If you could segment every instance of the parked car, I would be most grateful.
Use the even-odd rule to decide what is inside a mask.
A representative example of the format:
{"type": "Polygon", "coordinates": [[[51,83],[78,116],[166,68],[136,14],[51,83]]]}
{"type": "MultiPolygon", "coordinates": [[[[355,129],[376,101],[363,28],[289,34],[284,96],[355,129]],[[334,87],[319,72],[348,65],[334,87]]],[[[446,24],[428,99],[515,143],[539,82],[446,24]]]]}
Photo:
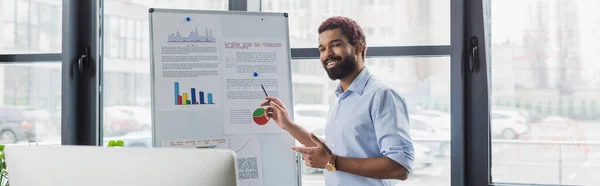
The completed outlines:
{"type": "Polygon", "coordinates": [[[433,122],[437,125],[439,126],[436,126],[444,130],[448,130],[449,132],[451,125],[451,118],[449,113],[436,110],[425,109],[421,109],[420,107],[413,112],[409,114],[409,118],[413,115],[419,115],[426,116],[431,120],[437,120],[433,122]]]}
{"type": "Polygon", "coordinates": [[[104,123],[103,127],[104,131],[104,135],[107,136],[122,135],[127,133],[141,131],[143,126],[134,118],[122,112],[115,110],[110,110],[105,108],[104,110],[103,117],[104,123]]]}
{"type": "Polygon", "coordinates": [[[450,143],[451,135],[450,130],[446,130],[438,126],[443,124],[436,124],[436,122],[444,122],[432,117],[427,116],[414,114],[409,117],[410,133],[411,137],[415,144],[419,144],[427,147],[431,149],[434,155],[441,156],[449,157],[451,152],[450,151],[450,143]]]}
{"type": "Polygon", "coordinates": [[[528,120],[518,111],[514,110],[496,109],[492,109],[490,115],[491,121],[490,125],[492,137],[500,137],[504,139],[515,139],[529,132],[528,120]]]}
{"type": "Polygon", "coordinates": [[[525,120],[527,120],[527,122],[538,122],[547,116],[545,116],[542,114],[533,110],[529,110],[521,108],[510,107],[504,106],[492,106],[491,110],[500,110],[517,111],[520,115],[524,117],[525,120]]]}
{"type": "Polygon", "coordinates": [[[142,107],[130,106],[111,106],[106,108],[107,111],[116,111],[121,112],[132,118],[136,119],[141,125],[141,130],[145,131],[149,131],[151,128],[151,113],[150,109],[142,107]]]}
{"type": "Polygon", "coordinates": [[[30,142],[36,142],[35,124],[28,118],[25,115],[20,109],[16,108],[6,107],[2,107],[0,110],[0,143],[5,144],[9,144],[16,143],[20,141],[26,140],[30,142]]]}
{"type": "Polygon", "coordinates": [[[30,121],[36,124],[35,129],[35,133],[37,140],[35,141],[42,141],[45,139],[60,136],[61,129],[59,124],[51,119],[51,113],[47,110],[43,109],[27,108],[20,109],[25,117],[30,121]]]}

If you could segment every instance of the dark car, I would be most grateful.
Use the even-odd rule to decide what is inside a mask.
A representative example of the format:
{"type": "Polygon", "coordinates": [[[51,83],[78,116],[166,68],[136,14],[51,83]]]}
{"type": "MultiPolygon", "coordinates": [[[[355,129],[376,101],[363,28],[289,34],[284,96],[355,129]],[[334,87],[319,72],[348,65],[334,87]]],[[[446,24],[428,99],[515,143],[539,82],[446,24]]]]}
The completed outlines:
{"type": "Polygon", "coordinates": [[[30,142],[36,142],[35,130],[33,122],[26,117],[20,109],[14,108],[5,107],[0,109],[0,143],[5,144],[9,144],[16,143],[19,141],[26,140],[30,142]]]}

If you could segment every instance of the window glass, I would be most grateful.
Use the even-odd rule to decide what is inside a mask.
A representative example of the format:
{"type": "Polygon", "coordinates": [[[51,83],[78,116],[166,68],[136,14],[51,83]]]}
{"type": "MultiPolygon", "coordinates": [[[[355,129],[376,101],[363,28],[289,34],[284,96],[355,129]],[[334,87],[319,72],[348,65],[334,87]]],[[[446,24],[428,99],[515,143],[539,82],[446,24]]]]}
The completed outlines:
{"type": "Polygon", "coordinates": [[[140,33],[136,33],[135,26],[135,20],[131,19],[127,19],[126,25],[127,25],[125,32],[126,32],[125,36],[127,41],[126,56],[126,58],[131,59],[133,59],[135,56],[136,51],[135,42],[135,35],[140,33]]]}
{"type": "Polygon", "coordinates": [[[490,0],[485,3],[486,21],[486,33],[489,37],[488,47],[488,58],[490,65],[490,94],[491,112],[490,125],[492,137],[491,173],[493,182],[524,184],[559,185],[597,185],[600,180],[597,175],[600,170],[600,153],[598,144],[600,127],[600,97],[596,96],[600,93],[600,54],[598,45],[600,38],[600,1],[589,0],[575,1],[549,0],[490,0]]]}
{"type": "MultiPolygon", "coordinates": [[[[420,186],[425,185],[450,185],[450,179],[450,91],[450,57],[424,58],[414,58],[366,58],[366,64],[372,74],[397,90],[405,99],[408,107],[410,122],[410,132],[415,148],[414,174],[406,181],[397,183],[399,185],[420,186]],[[387,63],[394,63],[397,68],[389,69],[387,63]],[[428,115],[435,112],[436,116],[428,115]]],[[[303,70],[293,69],[292,77],[293,83],[295,122],[304,127],[307,131],[321,134],[325,138],[323,131],[325,127],[325,123],[329,114],[329,106],[336,99],[334,92],[337,82],[328,78],[322,65],[316,58],[312,60],[292,60],[292,67],[301,67],[312,70],[303,70]]],[[[302,163],[302,184],[309,186],[325,185],[322,171],[308,167],[302,163]]]]}
{"type": "Polygon", "coordinates": [[[39,42],[41,31],[39,26],[30,26],[30,32],[31,32],[29,36],[30,40],[29,47],[31,49],[38,50],[42,51],[40,49],[39,42]]]}
{"type": "Polygon", "coordinates": [[[16,43],[16,47],[22,49],[24,49],[29,48],[29,44],[30,38],[29,40],[29,35],[32,30],[31,30],[29,25],[28,24],[18,23],[16,28],[17,30],[16,39],[15,37],[16,43]]]}
{"type": "Polygon", "coordinates": [[[303,111],[297,111],[296,114],[301,116],[316,117],[327,117],[328,112],[324,111],[312,110],[305,110],[303,111]]]}
{"type": "Polygon", "coordinates": [[[120,45],[119,38],[120,28],[119,21],[120,20],[115,17],[107,15],[106,17],[105,15],[105,21],[108,28],[105,28],[105,32],[108,32],[105,34],[107,37],[107,41],[105,41],[106,45],[105,46],[105,50],[107,57],[118,57],[121,46],[120,45]]]}
{"type": "Polygon", "coordinates": [[[127,58],[126,55],[127,50],[126,46],[127,42],[127,35],[126,19],[122,17],[118,17],[119,29],[118,38],[119,45],[118,57],[122,59],[126,59],[127,58]]]}
{"type": "Polygon", "coordinates": [[[3,17],[5,21],[14,21],[15,19],[15,0],[3,0],[2,2],[1,0],[0,6],[2,6],[3,17]]]}
{"type": "Polygon", "coordinates": [[[151,122],[150,107],[150,68],[149,29],[148,8],[220,10],[227,10],[229,0],[205,0],[201,1],[179,0],[137,0],[133,2],[129,0],[104,0],[104,20],[107,27],[104,31],[105,41],[104,50],[106,55],[104,59],[104,85],[103,89],[104,103],[104,121],[103,125],[105,146],[110,139],[124,139],[126,147],[152,147],[150,126],[151,122]]]}
{"type": "Polygon", "coordinates": [[[329,17],[338,15],[347,16],[356,20],[362,27],[365,35],[377,37],[370,37],[366,40],[369,46],[393,46],[400,45],[404,46],[421,45],[450,45],[450,0],[412,0],[394,1],[394,8],[390,7],[390,1],[362,0],[306,0],[301,2],[302,6],[294,6],[296,0],[262,0],[262,11],[269,12],[285,12],[289,13],[289,29],[290,33],[291,47],[296,48],[317,47],[316,43],[318,36],[317,30],[322,21],[329,17]]]}
{"type": "Polygon", "coordinates": [[[15,46],[15,39],[16,35],[15,34],[16,25],[12,22],[10,23],[5,23],[3,28],[2,29],[4,37],[2,37],[4,42],[0,45],[6,48],[14,48],[15,46]]]}
{"type": "Polygon", "coordinates": [[[143,28],[142,26],[142,22],[138,20],[134,23],[136,23],[136,31],[134,35],[135,39],[136,37],[135,41],[136,47],[135,45],[136,50],[135,57],[137,59],[142,59],[142,52],[143,46],[142,48],[143,40],[143,35],[141,34],[145,33],[141,30],[148,30],[148,28],[143,28]]]}
{"type": "Polygon", "coordinates": [[[29,21],[31,25],[38,25],[39,23],[40,17],[40,13],[39,4],[37,2],[33,2],[31,3],[30,4],[30,9],[31,9],[29,17],[30,17],[30,19],[29,21]]]}
{"type": "Polygon", "coordinates": [[[40,53],[60,53],[62,50],[62,0],[46,0],[42,1],[24,0],[0,0],[0,34],[0,54],[17,54],[40,53]]]}
{"type": "Polygon", "coordinates": [[[25,23],[25,24],[29,22],[30,14],[30,1],[28,0],[17,0],[17,16],[16,18],[17,22],[21,23],[25,23]]]}
{"type": "Polygon", "coordinates": [[[61,81],[61,71],[62,67],[60,62],[38,62],[34,63],[20,63],[0,65],[0,108],[0,121],[3,125],[3,129],[0,133],[0,144],[24,144],[57,145],[61,144],[61,81]]]}

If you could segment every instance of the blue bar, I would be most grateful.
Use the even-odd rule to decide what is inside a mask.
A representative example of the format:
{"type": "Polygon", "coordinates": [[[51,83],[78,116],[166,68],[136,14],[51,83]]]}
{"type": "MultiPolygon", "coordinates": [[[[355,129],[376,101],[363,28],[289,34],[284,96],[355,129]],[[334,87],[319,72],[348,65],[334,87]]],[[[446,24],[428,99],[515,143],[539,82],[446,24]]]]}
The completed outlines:
{"type": "Polygon", "coordinates": [[[174,82],[174,101],[175,105],[178,105],[179,88],[179,84],[178,82],[174,82]]]}
{"type": "Polygon", "coordinates": [[[204,99],[204,93],[205,92],[201,91],[199,93],[200,100],[200,104],[205,104],[204,99]]]}
{"type": "Polygon", "coordinates": [[[213,104],[212,94],[210,93],[208,93],[207,97],[208,95],[208,104],[213,104]]]}
{"type": "Polygon", "coordinates": [[[191,88],[191,97],[192,101],[191,99],[191,104],[195,104],[196,102],[196,92],[195,88],[191,88]]]}

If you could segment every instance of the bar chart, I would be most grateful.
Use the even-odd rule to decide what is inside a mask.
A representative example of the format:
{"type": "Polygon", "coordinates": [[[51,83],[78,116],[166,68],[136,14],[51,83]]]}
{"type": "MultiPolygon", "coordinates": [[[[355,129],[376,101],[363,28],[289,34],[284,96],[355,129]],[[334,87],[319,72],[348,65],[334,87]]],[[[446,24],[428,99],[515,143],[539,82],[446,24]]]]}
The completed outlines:
{"type": "Polygon", "coordinates": [[[179,82],[174,82],[174,104],[177,105],[199,105],[216,104],[213,100],[213,94],[202,90],[198,90],[198,92],[196,88],[190,88],[188,92],[181,91],[179,82]]]}

